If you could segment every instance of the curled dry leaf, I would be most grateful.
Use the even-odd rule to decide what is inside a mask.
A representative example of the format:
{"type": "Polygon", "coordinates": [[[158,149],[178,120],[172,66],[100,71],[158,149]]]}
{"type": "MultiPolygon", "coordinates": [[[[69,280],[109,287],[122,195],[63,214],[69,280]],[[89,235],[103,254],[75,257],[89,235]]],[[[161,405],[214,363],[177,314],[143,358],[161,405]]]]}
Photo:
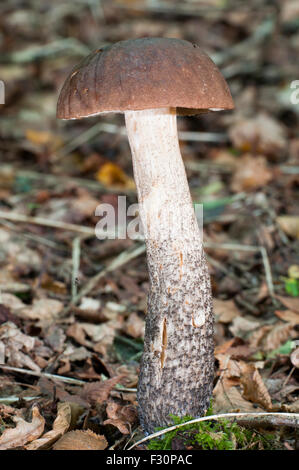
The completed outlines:
{"type": "Polygon", "coordinates": [[[66,402],[64,403],[58,403],[58,413],[56,418],[53,424],[53,429],[45,434],[40,438],[29,444],[25,446],[27,450],[47,449],[63,435],[70,428],[72,421],[76,421],[76,417],[83,411],[83,408],[78,405],[73,403],[66,402]]]}
{"type": "Polygon", "coordinates": [[[0,438],[0,450],[4,450],[23,446],[27,443],[39,438],[43,432],[45,424],[45,420],[40,414],[38,409],[35,405],[32,410],[32,422],[26,422],[23,418],[17,417],[12,418],[17,424],[15,428],[7,429],[4,431],[0,438]]]}
{"type": "Polygon", "coordinates": [[[136,421],[137,417],[136,408],[131,405],[122,406],[114,401],[110,400],[106,408],[106,412],[108,417],[108,419],[104,421],[104,425],[110,424],[118,428],[119,431],[123,434],[129,434],[130,430],[130,425],[136,421]]]}
{"type": "Polygon", "coordinates": [[[54,444],[53,449],[56,450],[104,450],[108,445],[106,438],[102,435],[98,435],[89,430],[86,431],[76,430],[67,433],[63,436],[54,444]]]}
{"type": "Polygon", "coordinates": [[[256,403],[260,405],[267,410],[272,410],[272,403],[270,395],[263,381],[259,372],[253,364],[249,364],[242,361],[240,364],[242,371],[240,379],[243,386],[243,397],[251,402],[256,403]]]}
{"type": "Polygon", "coordinates": [[[29,357],[28,353],[32,351],[36,344],[35,338],[26,335],[20,331],[14,323],[10,322],[6,322],[0,326],[0,330],[1,352],[3,363],[5,359],[8,365],[16,367],[23,367],[28,368],[35,371],[40,371],[40,367],[29,357]]]}

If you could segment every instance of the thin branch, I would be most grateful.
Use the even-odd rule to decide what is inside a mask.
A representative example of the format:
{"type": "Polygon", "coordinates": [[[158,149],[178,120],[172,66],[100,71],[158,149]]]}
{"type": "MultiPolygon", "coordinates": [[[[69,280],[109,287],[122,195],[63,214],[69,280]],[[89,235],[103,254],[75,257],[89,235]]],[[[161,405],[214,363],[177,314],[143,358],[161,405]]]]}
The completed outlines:
{"type": "Polygon", "coordinates": [[[283,419],[283,425],[292,427],[299,428],[299,413],[280,413],[276,412],[270,413],[262,412],[260,413],[227,413],[216,415],[207,416],[190,420],[190,421],[169,427],[160,431],[154,433],[138,441],[131,446],[128,450],[130,450],[139,445],[147,441],[165,434],[168,432],[181,428],[188,425],[206,421],[218,420],[223,419],[229,419],[234,418],[237,422],[241,421],[245,422],[245,419],[256,419],[255,425],[258,426],[259,424],[259,419],[268,417],[271,420],[267,422],[272,425],[282,425],[280,420],[279,424],[276,423],[274,424],[273,418],[277,417],[278,418],[283,419]]]}
{"type": "Polygon", "coordinates": [[[80,265],[81,247],[81,239],[80,237],[76,237],[73,241],[72,246],[72,300],[76,297],[77,293],[77,282],[80,265]]]}
{"type": "Polygon", "coordinates": [[[131,248],[123,252],[115,258],[113,260],[110,264],[87,282],[87,283],[81,290],[73,299],[70,305],[61,312],[60,317],[64,317],[72,308],[74,306],[96,286],[101,278],[105,276],[107,273],[112,271],[124,265],[128,262],[137,257],[145,252],[145,245],[143,244],[132,250],[131,248]]]}
{"type": "Polygon", "coordinates": [[[233,243],[223,243],[205,242],[203,246],[214,248],[220,248],[226,250],[239,251],[256,252],[260,252],[264,266],[266,281],[269,293],[273,300],[275,301],[275,294],[272,275],[269,259],[265,247],[259,246],[242,245],[233,243]]]}
{"type": "MultiPolygon", "coordinates": [[[[0,364],[0,368],[4,370],[20,373],[33,376],[40,377],[46,377],[53,380],[58,380],[67,383],[82,386],[88,383],[82,380],[64,376],[43,372],[39,372],[26,369],[18,368],[4,365],[0,364]]],[[[135,388],[131,388],[125,387],[117,383],[114,388],[116,391],[123,392],[130,392],[134,393],[138,390],[135,388]]],[[[103,381],[108,379],[102,374],[103,381]]],[[[29,385],[23,384],[21,386],[27,386],[29,385]]],[[[34,399],[39,397],[33,397],[34,399]]]]}

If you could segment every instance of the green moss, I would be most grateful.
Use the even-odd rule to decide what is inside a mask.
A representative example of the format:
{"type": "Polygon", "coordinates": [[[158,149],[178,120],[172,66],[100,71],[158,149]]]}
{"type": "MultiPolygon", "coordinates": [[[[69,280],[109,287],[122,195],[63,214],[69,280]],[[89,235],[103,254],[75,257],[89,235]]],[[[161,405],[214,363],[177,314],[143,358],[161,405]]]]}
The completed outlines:
{"type": "MultiPolygon", "coordinates": [[[[219,420],[206,421],[195,423],[170,431],[158,438],[151,440],[148,445],[148,449],[153,450],[171,450],[173,447],[173,439],[179,440],[181,448],[190,448],[200,450],[246,450],[244,449],[261,450],[276,449],[281,447],[279,444],[279,438],[272,434],[264,432],[262,434],[254,430],[243,428],[236,423],[224,419],[219,420]]],[[[175,425],[188,422],[193,419],[190,415],[183,418],[172,416],[171,417],[175,425]]],[[[211,407],[205,415],[212,415],[211,407]]]]}

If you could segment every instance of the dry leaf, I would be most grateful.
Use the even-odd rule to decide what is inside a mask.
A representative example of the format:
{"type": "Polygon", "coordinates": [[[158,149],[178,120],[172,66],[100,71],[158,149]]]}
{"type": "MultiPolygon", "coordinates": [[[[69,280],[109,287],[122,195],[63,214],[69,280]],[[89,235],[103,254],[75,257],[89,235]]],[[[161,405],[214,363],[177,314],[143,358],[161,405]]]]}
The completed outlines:
{"type": "Polygon", "coordinates": [[[35,338],[26,335],[21,332],[14,323],[10,322],[6,322],[0,326],[0,339],[3,346],[4,343],[4,352],[2,347],[2,355],[6,356],[6,361],[8,365],[16,367],[23,367],[39,372],[41,368],[31,359],[27,353],[32,352],[36,344],[35,338]]]}
{"type": "Polygon", "coordinates": [[[277,316],[282,320],[286,322],[293,324],[291,325],[295,325],[299,324],[299,313],[295,312],[291,310],[286,310],[280,311],[282,310],[277,310],[276,312],[275,310],[276,317],[277,316]]]}
{"type": "Polygon", "coordinates": [[[43,432],[45,424],[45,420],[40,414],[38,409],[35,405],[32,410],[32,422],[27,422],[23,419],[19,417],[14,417],[13,419],[17,424],[15,428],[10,429],[6,429],[3,433],[0,438],[0,450],[4,450],[23,446],[27,443],[33,441],[41,436],[43,432]]]}
{"type": "Polygon", "coordinates": [[[63,436],[54,444],[53,449],[56,450],[104,450],[108,445],[106,438],[102,435],[98,435],[89,430],[85,431],[76,430],[67,433],[63,436]]]}
{"type": "Polygon", "coordinates": [[[40,320],[52,320],[58,317],[59,313],[63,310],[63,303],[57,300],[45,298],[46,299],[40,299],[34,300],[32,305],[25,308],[21,310],[19,315],[23,318],[27,319],[40,320]]]}
{"type": "Polygon", "coordinates": [[[243,386],[243,396],[244,398],[260,405],[267,410],[272,410],[272,404],[270,395],[259,373],[259,372],[253,364],[249,364],[242,361],[240,361],[242,372],[240,379],[243,386]]]}
{"type": "Polygon", "coordinates": [[[128,189],[134,189],[135,185],[134,180],[126,175],[122,169],[117,165],[111,162],[108,162],[103,164],[99,170],[96,175],[96,179],[102,183],[108,186],[115,185],[119,185],[124,186],[128,189]]]}
{"type": "Polygon", "coordinates": [[[240,316],[240,312],[236,306],[233,300],[226,300],[214,299],[213,301],[214,311],[216,318],[217,321],[223,323],[229,323],[236,317],[240,316]]]}
{"type": "Polygon", "coordinates": [[[228,389],[224,387],[222,382],[218,381],[218,382],[213,392],[213,410],[215,413],[236,412],[252,412],[263,411],[263,409],[257,406],[255,406],[250,402],[244,399],[241,394],[237,387],[234,386],[229,388],[228,389]]]}
{"type": "Polygon", "coordinates": [[[257,321],[250,320],[246,318],[238,316],[233,320],[232,325],[228,328],[235,337],[245,338],[249,332],[250,332],[260,327],[260,323],[257,321]]]}
{"type": "Polygon", "coordinates": [[[107,400],[111,391],[115,386],[123,378],[122,374],[107,380],[88,383],[84,386],[81,392],[81,397],[86,400],[90,402],[102,403],[107,400]]]}
{"type": "Polygon", "coordinates": [[[66,402],[64,403],[59,403],[57,409],[58,407],[58,413],[56,418],[53,424],[53,429],[45,434],[40,438],[29,444],[25,446],[27,450],[33,450],[44,449],[48,448],[62,436],[70,427],[72,420],[72,416],[75,412],[78,416],[78,409],[81,409],[81,414],[83,409],[83,408],[73,403],[66,402]]]}
{"type": "Polygon", "coordinates": [[[122,406],[114,401],[110,400],[106,408],[106,412],[108,417],[108,419],[104,421],[105,425],[109,424],[117,427],[119,431],[123,434],[129,434],[131,425],[136,421],[137,417],[136,409],[132,405],[122,406]]]}
{"type": "Polygon", "coordinates": [[[250,154],[246,154],[238,161],[237,168],[233,176],[232,181],[231,187],[233,191],[237,192],[248,191],[254,190],[265,185],[271,181],[273,175],[268,166],[266,160],[263,156],[251,156],[250,154]]]}
{"type": "Polygon", "coordinates": [[[53,134],[46,131],[43,131],[31,129],[27,129],[26,132],[26,139],[35,145],[49,145],[51,149],[55,150],[56,149],[61,145],[62,145],[62,139],[57,136],[53,134]]]}
{"type": "Polygon", "coordinates": [[[144,337],[144,333],[145,323],[143,319],[138,316],[135,312],[132,312],[126,321],[124,328],[124,330],[126,333],[134,338],[142,338],[144,337]]]}
{"type": "Polygon", "coordinates": [[[292,338],[296,337],[296,333],[292,324],[278,323],[271,330],[266,337],[264,341],[264,351],[272,351],[277,349],[281,346],[288,340],[292,338]]]}
{"type": "Polygon", "coordinates": [[[271,117],[263,113],[261,113],[253,118],[249,118],[241,120],[240,119],[230,128],[230,136],[233,142],[234,146],[246,152],[251,151],[255,153],[260,153],[264,155],[279,155],[286,149],[287,142],[284,128],[276,121],[271,117]]]}
{"type": "Polygon", "coordinates": [[[281,229],[288,235],[294,238],[299,238],[299,216],[286,215],[284,216],[278,216],[276,220],[281,229]]]}
{"type": "Polygon", "coordinates": [[[297,313],[299,313],[299,298],[286,297],[282,296],[276,296],[276,297],[284,306],[293,311],[297,313]]]}

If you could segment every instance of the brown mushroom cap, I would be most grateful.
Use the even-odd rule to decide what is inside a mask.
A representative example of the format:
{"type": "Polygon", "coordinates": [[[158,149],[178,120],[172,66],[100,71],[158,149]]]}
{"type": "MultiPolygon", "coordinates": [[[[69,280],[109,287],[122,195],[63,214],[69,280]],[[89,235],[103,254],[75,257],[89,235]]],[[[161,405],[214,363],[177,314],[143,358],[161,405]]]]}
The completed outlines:
{"type": "Polygon", "coordinates": [[[64,119],[75,119],[108,112],[123,112],[129,110],[138,110],[168,107],[178,108],[178,114],[196,114],[211,109],[230,109],[234,107],[231,95],[225,80],[216,66],[208,56],[197,46],[185,40],[166,38],[143,38],[118,42],[110,46],[94,51],[75,67],[67,79],[60,93],[57,108],[57,117],[64,119]]]}

